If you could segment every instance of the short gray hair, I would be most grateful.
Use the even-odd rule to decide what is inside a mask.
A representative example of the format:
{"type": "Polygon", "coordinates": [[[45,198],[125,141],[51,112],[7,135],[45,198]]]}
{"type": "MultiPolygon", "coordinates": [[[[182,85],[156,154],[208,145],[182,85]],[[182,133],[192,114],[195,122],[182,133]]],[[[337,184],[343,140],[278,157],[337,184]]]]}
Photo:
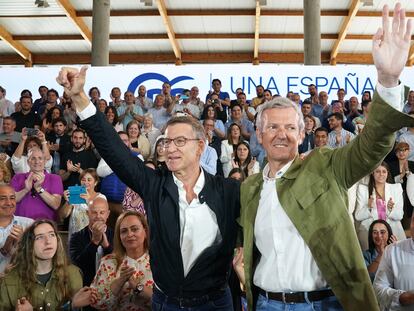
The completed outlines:
{"type": "Polygon", "coordinates": [[[299,132],[302,132],[304,129],[304,120],[303,115],[299,106],[288,98],[281,97],[277,97],[268,102],[261,105],[257,108],[256,124],[257,130],[258,128],[261,133],[263,130],[263,112],[269,109],[284,109],[293,108],[295,111],[298,117],[298,124],[299,132]]]}

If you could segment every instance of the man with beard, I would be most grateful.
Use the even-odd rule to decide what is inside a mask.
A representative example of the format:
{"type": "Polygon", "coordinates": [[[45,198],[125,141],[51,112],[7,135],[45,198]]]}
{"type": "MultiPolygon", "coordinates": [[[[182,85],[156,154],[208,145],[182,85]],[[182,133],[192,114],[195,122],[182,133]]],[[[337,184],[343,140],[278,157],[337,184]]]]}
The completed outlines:
{"type": "Polygon", "coordinates": [[[148,109],[152,108],[154,104],[152,99],[146,96],[146,88],[144,85],[140,85],[138,89],[138,95],[135,100],[135,104],[139,106],[140,106],[143,111],[143,113],[145,113],[149,110],[148,109]]]}
{"type": "Polygon", "coordinates": [[[39,117],[36,113],[32,112],[32,98],[29,96],[22,96],[20,99],[21,107],[21,111],[17,112],[14,112],[11,116],[16,122],[16,126],[15,131],[20,132],[21,132],[24,127],[29,128],[31,128],[40,127],[41,123],[41,121],[39,117]]]}
{"type": "Polygon", "coordinates": [[[46,140],[49,142],[49,149],[51,154],[53,158],[52,172],[58,174],[59,174],[60,165],[62,156],[66,153],[71,150],[71,140],[70,136],[66,134],[66,130],[67,124],[66,120],[63,118],[59,118],[52,121],[53,131],[47,134],[46,140]]]}
{"type": "Polygon", "coordinates": [[[86,134],[83,129],[78,128],[73,131],[71,138],[73,149],[65,154],[61,159],[60,169],[59,173],[64,183],[65,189],[69,186],[79,184],[79,176],[82,171],[87,168],[96,168],[98,163],[97,159],[93,151],[89,149],[87,150],[85,149],[86,139],[86,134]]]}
{"type": "Polygon", "coordinates": [[[262,85],[258,85],[257,87],[256,85],[256,97],[252,99],[251,105],[255,108],[264,102],[265,98],[264,99],[264,94],[265,90],[263,86],[262,85]]]}

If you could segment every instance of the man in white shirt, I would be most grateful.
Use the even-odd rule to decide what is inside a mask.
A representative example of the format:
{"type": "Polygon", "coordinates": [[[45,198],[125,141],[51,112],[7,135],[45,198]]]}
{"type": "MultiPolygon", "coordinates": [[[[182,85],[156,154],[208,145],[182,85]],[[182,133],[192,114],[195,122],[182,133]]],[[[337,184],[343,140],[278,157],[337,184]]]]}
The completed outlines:
{"type": "Polygon", "coordinates": [[[20,239],[25,228],[29,226],[34,221],[31,219],[26,217],[16,216],[14,215],[16,208],[16,197],[14,189],[8,185],[0,185],[0,274],[3,273],[7,265],[10,261],[12,255],[15,251],[17,243],[20,239]]]}
{"type": "Polygon", "coordinates": [[[414,123],[414,119],[401,112],[403,88],[399,83],[399,77],[405,65],[410,47],[411,23],[405,28],[405,15],[399,3],[395,7],[391,34],[388,21],[389,11],[385,5],[383,13],[383,29],[379,29],[373,39],[373,58],[378,74],[377,92],[374,96],[372,114],[362,134],[344,148],[317,148],[303,162],[298,156],[298,146],[304,138],[304,125],[300,110],[296,104],[285,98],[279,98],[261,106],[257,118],[257,138],[266,151],[268,162],[262,173],[250,177],[241,185],[241,212],[240,223],[243,228],[244,265],[246,294],[250,310],[363,310],[378,311],[378,305],[361,253],[353,226],[348,214],[345,197],[347,189],[373,169],[392,148],[395,130],[414,123]]]}
{"type": "Polygon", "coordinates": [[[396,310],[414,310],[414,223],[414,214],[412,215],[410,228],[411,234],[411,238],[406,239],[390,245],[386,247],[377,272],[374,282],[374,289],[381,307],[385,310],[393,311],[396,310]]]}

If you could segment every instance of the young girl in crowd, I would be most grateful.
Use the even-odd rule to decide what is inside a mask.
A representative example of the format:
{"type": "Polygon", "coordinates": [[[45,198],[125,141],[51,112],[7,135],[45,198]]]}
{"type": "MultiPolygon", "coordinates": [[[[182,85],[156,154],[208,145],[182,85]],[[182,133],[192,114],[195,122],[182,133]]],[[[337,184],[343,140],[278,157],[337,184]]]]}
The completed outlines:
{"type": "Polygon", "coordinates": [[[58,235],[55,223],[49,220],[38,220],[25,230],[18,245],[17,251],[10,265],[6,270],[6,274],[0,281],[0,310],[70,310],[88,305],[96,300],[96,293],[90,288],[82,288],[82,279],[79,268],[68,264],[60,236],[58,235]]]}
{"type": "Polygon", "coordinates": [[[229,126],[227,133],[227,139],[222,141],[221,148],[221,155],[220,160],[223,165],[223,171],[224,177],[228,177],[229,172],[233,168],[232,164],[232,160],[234,157],[237,145],[243,140],[241,136],[241,129],[239,125],[234,123],[229,126]]]}

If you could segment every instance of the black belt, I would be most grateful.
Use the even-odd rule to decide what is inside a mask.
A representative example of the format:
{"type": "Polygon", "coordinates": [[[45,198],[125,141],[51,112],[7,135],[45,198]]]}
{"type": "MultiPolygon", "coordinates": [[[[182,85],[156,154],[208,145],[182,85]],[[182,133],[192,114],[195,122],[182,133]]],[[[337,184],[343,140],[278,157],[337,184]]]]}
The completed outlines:
{"type": "Polygon", "coordinates": [[[275,293],[271,292],[267,292],[259,288],[259,293],[265,297],[272,300],[281,301],[288,304],[291,303],[304,303],[308,302],[319,301],[329,297],[334,296],[334,294],[331,289],[314,291],[304,292],[279,292],[275,293]]]}
{"type": "Polygon", "coordinates": [[[204,295],[195,297],[170,297],[161,292],[158,288],[154,287],[154,293],[159,297],[165,302],[169,304],[173,304],[182,308],[190,308],[199,306],[218,299],[224,295],[226,291],[224,290],[220,290],[214,291],[204,295]]]}

